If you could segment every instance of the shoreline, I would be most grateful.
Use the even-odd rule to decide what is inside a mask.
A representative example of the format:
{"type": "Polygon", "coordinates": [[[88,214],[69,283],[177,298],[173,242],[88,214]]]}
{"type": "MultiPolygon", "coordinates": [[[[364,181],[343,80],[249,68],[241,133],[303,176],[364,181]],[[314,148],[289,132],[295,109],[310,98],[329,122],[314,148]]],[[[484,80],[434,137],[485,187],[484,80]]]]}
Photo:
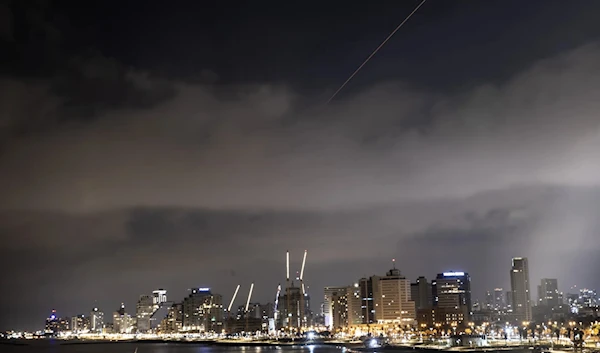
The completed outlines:
{"type": "Polygon", "coordinates": [[[374,348],[366,347],[361,343],[357,343],[333,341],[323,341],[317,340],[309,341],[305,340],[289,341],[243,341],[195,340],[147,339],[115,340],[65,340],[55,339],[21,340],[12,339],[8,340],[0,340],[0,346],[4,345],[25,346],[33,346],[40,344],[53,342],[59,345],[102,345],[117,344],[142,345],[160,344],[171,345],[192,345],[208,347],[263,347],[267,348],[288,347],[320,346],[335,347],[348,350],[349,353],[367,352],[398,352],[419,351],[425,353],[432,352],[462,352],[466,353],[479,352],[514,352],[525,353],[530,351],[530,348],[526,346],[510,346],[496,347],[492,346],[476,347],[450,347],[420,346],[392,345],[374,348]]]}

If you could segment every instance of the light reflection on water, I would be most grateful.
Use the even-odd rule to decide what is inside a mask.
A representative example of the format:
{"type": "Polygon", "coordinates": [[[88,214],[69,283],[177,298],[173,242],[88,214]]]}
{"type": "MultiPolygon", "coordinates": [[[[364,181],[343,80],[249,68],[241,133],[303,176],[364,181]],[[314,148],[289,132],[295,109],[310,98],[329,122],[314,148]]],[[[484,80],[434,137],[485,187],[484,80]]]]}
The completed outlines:
{"type": "Polygon", "coordinates": [[[132,353],[137,349],[137,353],[223,353],[227,352],[248,353],[342,353],[346,350],[330,346],[315,345],[287,347],[289,346],[245,347],[211,346],[187,344],[147,343],[146,344],[126,343],[77,344],[71,345],[61,345],[56,342],[40,341],[30,343],[28,346],[13,346],[0,344],[0,352],[5,353],[99,353],[132,353]]]}

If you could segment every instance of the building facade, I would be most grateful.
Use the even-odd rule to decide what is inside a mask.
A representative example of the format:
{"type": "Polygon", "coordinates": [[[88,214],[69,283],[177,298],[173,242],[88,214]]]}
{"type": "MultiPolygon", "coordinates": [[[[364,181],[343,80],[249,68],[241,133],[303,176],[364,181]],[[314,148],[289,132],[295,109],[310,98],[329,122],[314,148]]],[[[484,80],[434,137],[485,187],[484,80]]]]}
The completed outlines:
{"type": "Polygon", "coordinates": [[[189,332],[221,332],[223,329],[223,316],[224,312],[222,298],[221,294],[212,294],[209,288],[192,288],[189,295],[184,300],[182,304],[182,330],[189,332]]]}
{"type": "Polygon", "coordinates": [[[141,295],[136,305],[136,331],[139,333],[148,333],[151,329],[151,317],[154,311],[153,299],[152,295],[141,295]]]}
{"type": "Polygon", "coordinates": [[[96,307],[94,307],[91,312],[90,315],[90,332],[97,333],[102,333],[104,326],[104,313],[96,307]]]}
{"type": "Polygon", "coordinates": [[[466,272],[446,272],[437,275],[436,279],[432,281],[433,303],[435,315],[435,321],[441,325],[458,327],[463,326],[471,320],[472,310],[470,276],[466,272]]]}
{"type": "Polygon", "coordinates": [[[46,319],[45,324],[45,334],[55,335],[69,330],[70,328],[70,320],[67,318],[61,318],[57,316],[56,310],[52,310],[51,315],[46,319]]]}
{"type": "Polygon", "coordinates": [[[346,291],[347,300],[348,324],[350,326],[359,325],[363,323],[361,290],[358,282],[353,285],[348,287],[346,291]]]}
{"type": "Polygon", "coordinates": [[[183,303],[173,303],[169,308],[168,314],[162,321],[159,328],[160,332],[167,333],[177,333],[182,331],[183,323],[183,303]]]}
{"type": "Polygon", "coordinates": [[[381,324],[390,323],[395,323],[405,325],[414,325],[416,317],[415,303],[411,298],[411,285],[410,281],[400,274],[400,270],[394,268],[387,272],[386,276],[375,276],[371,277],[373,292],[375,315],[376,322],[381,324]]]}
{"type": "Polygon", "coordinates": [[[348,315],[347,292],[347,287],[343,287],[332,293],[331,294],[332,308],[331,306],[332,321],[331,328],[334,330],[339,330],[343,328],[348,326],[348,315]]]}
{"type": "Polygon", "coordinates": [[[371,324],[376,322],[375,315],[374,299],[373,288],[373,284],[372,277],[367,278],[360,278],[359,283],[361,302],[361,318],[362,324],[371,324]]]}
{"type": "Polygon", "coordinates": [[[505,299],[504,290],[501,288],[495,288],[494,291],[494,310],[497,311],[505,310],[506,308],[506,303],[505,299]]]}
{"type": "Polygon", "coordinates": [[[421,276],[413,283],[411,283],[411,298],[415,303],[415,307],[417,310],[431,308],[433,303],[432,302],[432,290],[431,283],[427,281],[425,277],[421,276]]]}
{"type": "Polygon", "coordinates": [[[545,306],[551,308],[557,307],[560,303],[557,279],[543,278],[538,286],[538,305],[545,306]]]}
{"type": "Polygon", "coordinates": [[[303,328],[308,326],[310,319],[310,297],[305,293],[303,294],[301,287],[297,286],[292,282],[285,290],[281,292],[278,302],[278,321],[277,326],[291,331],[295,331],[299,332],[303,328]]]}
{"type": "Polygon", "coordinates": [[[333,306],[333,298],[337,293],[342,291],[345,292],[347,287],[335,287],[331,286],[324,288],[324,300],[323,305],[324,325],[327,327],[334,327],[333,322],[333,314],[332,310],[333,306]]]}
{"type": "Polygon", "coordinates": [[[512,258],[512,265],[510,274],[511,282],[511,291],[513,315],[515,321],[532,321],[532,312],[530,294],[530,288],[528,262],[527,258],[512,258]]]}

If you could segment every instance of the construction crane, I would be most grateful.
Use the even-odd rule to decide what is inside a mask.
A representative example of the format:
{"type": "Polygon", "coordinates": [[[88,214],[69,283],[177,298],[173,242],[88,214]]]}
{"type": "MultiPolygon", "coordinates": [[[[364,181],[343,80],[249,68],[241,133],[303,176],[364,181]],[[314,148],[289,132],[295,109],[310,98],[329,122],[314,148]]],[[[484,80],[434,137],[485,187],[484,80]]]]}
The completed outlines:
{"type": "Polygon", "coordinates": [[[299,308],[299,315],[300,327],[305,321],[305,305],[306,307],[305,300],[306,300],[305,295],[306,297],[305,287],[303,281],[303,277],[304,271],[307,255],[307,250],[305,250],[302,263],[299,280],[300,280],[301,288],[302,291],[300,303],[301,308],[299,308]]]}
{"type": "Polygon", "coordinates": [[[240,288],[240,287],[239,283],[236,288],[232,298],[229,304],[229,305],[227,310],[230,314],[232,306],[234,302],[240,288]]]}
{"type": "MultiPolygon", "coordinates": [[[[306,321],[305,315],[306,297],[306,288],[303,282],[307,255],[307,250],[305,250],[300,271],[296,273],[295,279],[299,281],[299,287],[294,286],[294,285],[290,278],[290,256],[289,251],[286,251],[286,274],[285,303],[285,312],[287,327],[290,332],[292,327],[292,319],[294,315],[298,321],[294,324],[299,330],[306,321]],[[294,301],[294,307],[292,312],[292,301],[294,301]]],[[[277,298],[281,290],[279,286],[277,298]]],[[[277,299],[277,305],[278,303],[278,298],[277,299]]]]}
{"type": "Polygon", "coordinates": [[[274,321],[277,322],[278,312],[278,308],[279,298],[281,290],[281,285],[279,284],[277,288],[277,290],[274,305],[274,321]]]}
{"type": "Polygon", "coordinates": [[[300,277],[299,277],[302,289],[302,294],[304,295],[305,293],[305,289],[303,281],[303,277],[305,265],[307,254],[307,250],[305,250],[303,258],[302,265],[300,273],[300,277]]]}
{"type": "Polygon", "coordinates": [[[290,286],[290,260],[289,251],[290,250],[286,251],[286,314],[287,318],[286,319],[288,328],[288,332],[290,329],[290,325],[291,321],[289,316],[290,310],[291,295],[290,286]]]}
{"type": "Polygon", "coordinates": [[[251,283],[250,289],[245,308],[245,311],[248,312],[249,306],[250,301],[251,297],[253,291],[254,283],[251,283]]]}

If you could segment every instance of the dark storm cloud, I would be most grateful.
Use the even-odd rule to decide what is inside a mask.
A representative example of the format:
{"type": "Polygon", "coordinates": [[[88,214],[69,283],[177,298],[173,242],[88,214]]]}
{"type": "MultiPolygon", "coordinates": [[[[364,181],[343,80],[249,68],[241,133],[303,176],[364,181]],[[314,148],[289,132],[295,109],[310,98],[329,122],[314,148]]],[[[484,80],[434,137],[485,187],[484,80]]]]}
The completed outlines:
{"type": "Polygon", "coordinates": [[[3,140],[12,136],[42,133],[48,130],[59,128],[64,124],[92,120],[111,110],[148,108],[172,97],[175,92],[169,83],[157,78],[150,79],[150,73],[133,70],[114,58],[105,56],[93,47],[74,48],[72,43],[77,42],[76,33],[63,14],[54,12],[50,1],[23,2],[9,1],[0,4],[0,36],[3,53],[1,60],[0,87],[4,92],[1,97],[2,108],[0,116],[0,136],[3,140]]]}
{"type": "Polygon", "coordinates": [[[12,12],[6,2],[0,2],[0,40],[3,41],[10,42],[14,40],[12,27],[13,23],[13,16],[12,12]]]}
{"type": "MultiPolygon", "coordinates": [[[[309,113],[298,111],[295,106],[296,95],[291,90],[265,85],[247,86],[228,98],[219,97],[210,86],[170,82],[177,92],[174,97],[147,109],[113,109],[91,123],[68,125],[59,130],[13,140],[0,168],[5,198],[1,207],[17,209],[57,209],[72,211],[144,206],[206,207],[216,209],[329,209],[362,207],[366,205],[412,199],[467,196],[476,192],[522,184],[595,185],[598,172],[598,77],[600,53],[597,45],[590,45],[558,57],[540,62],[502,86],[483,86],[467,94],[444,97],[416,93],[401,85],[374,87],[348,100],[309,113]],[[408,128],[404,125],[427,107],[431,123],[425,128],[408,128]]],[[[46,107],[46,115],[56,115],[62,108],[52,112],[57,97],[50,94],[36,107],[46,107]]],[[[44,116],[35,116],[23,99],[23,113],[10,104],[10,109],[27,115],[28,119],[44,121],[44,116]]]]}

